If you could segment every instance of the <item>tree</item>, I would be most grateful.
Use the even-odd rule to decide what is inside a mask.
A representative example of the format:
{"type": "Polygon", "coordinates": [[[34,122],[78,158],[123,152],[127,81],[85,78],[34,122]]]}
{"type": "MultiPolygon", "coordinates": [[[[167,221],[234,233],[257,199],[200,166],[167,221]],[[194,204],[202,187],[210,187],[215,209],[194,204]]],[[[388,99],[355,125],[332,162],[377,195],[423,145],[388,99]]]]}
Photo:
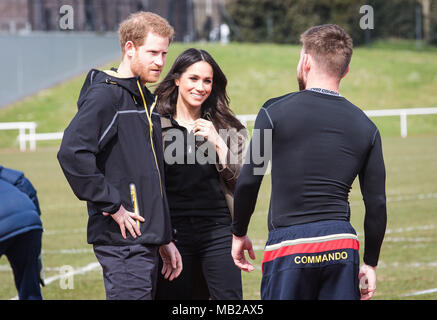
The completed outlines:
{"type": "Polygon", "coordinates": [[[425,43],[431,43],[431,0],[421,0],[419,1],[422,7],[423,23],[423,31],[425,43]]]}
{"type": "MultiPolygon", "coordinates": [[[[362,16],[359,9],[364,3],[359,0],[228,0],[227,9],[240,31],[244,41],[257,42],[298,43],[300,34],[308,28],[315,25],[333,23],[340,25],[351,35],[356,45],[364,43],[365,39],[365,31],[360,28],[359,22],[362,16]]],[[[415,11],[418,0],[400,0],[395,1],[373,0],[367,0],[365,3],[373,7],[375,29],[370,31],[373,39],[393,37],[415,39],[415,11]]],[[[437,8],[432,6],[432,0],[419,0],[425,5],[424,13],[429,21],[425,23],[425,30],[429,26],[429,30],[437,29],[437,25],[432,23],[432,18],[437,8]]],[[[431,39],[431,32],[425,33],[431,39]]]]}

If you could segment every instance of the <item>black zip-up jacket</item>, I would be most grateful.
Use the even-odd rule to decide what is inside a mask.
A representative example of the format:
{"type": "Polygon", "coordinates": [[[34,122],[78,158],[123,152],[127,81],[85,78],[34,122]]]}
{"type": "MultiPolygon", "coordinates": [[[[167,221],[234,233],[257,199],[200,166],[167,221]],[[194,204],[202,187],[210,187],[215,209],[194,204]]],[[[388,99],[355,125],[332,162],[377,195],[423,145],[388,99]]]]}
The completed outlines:
{"type": "Polygon", "coordinates": [[[169,211],[163,182],[164,178],[161,131],[159,114],[153,113],[154,97],[146,87],[142,86],[139,77],[127,78],[119,78],[115,71],[101,71],[92,69],[88,74],[79,96],[77,113],[65,131],[58,156],[61,167],[75,195],[81,200],[87,201],[89,215],[87,237],[88,243],[96,244],[119,245],[138,244],[159,245],[171,242],[171,229],[169,211]],[[121,206],[134,213],[130,184],[135,184],[139,213],[146,221],[140,224],[141,235],[135,239],[126,231],[127,239],[123,239],[119,226],[111,216],[104,216],[101,212],[116,213],[121,206]]]}

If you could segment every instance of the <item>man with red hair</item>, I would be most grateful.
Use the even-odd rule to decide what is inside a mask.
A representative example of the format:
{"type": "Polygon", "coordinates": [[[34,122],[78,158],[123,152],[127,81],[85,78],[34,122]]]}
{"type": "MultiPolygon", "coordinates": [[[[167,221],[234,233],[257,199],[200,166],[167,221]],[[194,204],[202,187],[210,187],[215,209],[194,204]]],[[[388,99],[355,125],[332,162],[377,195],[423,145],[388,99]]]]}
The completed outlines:
{"type": "Polygon", "coordinates": [[[168,48],[173,38],[174,30],[164,18],[149,12],[137,12],[121,23],[119,30],[122,58],[118,69],[102,71],[93,69],[88,74],[78,99],[78,112],[65,131],[58,158],[65,175],[72,189],[78,198],[87,201],[89,218],[88,223],[88,242],[93,245],[95,255],[102,266],[107,299],[154,299],[156,286],[159,250],[163,259],[167,277],[171,280],[179,274],[182,267],[180,255],[173,243],[168,206],[163,181],[163,163],[160,118],[154,111],[155,99],[145,84],[157,82],[165,64],[168,48]]]}

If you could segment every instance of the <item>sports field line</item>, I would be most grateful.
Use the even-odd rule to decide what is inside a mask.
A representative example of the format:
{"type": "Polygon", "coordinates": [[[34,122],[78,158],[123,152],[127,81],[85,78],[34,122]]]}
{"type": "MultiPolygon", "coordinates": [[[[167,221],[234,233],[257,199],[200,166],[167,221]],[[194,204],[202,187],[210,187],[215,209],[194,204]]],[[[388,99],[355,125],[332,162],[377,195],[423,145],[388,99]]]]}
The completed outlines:
{"type": "MultiPolygon", "coordinates": [[[[386,197],[387,202],[397,202],[417,200],[426,200],[437,199],[437,193],[427,193],[411,194],[395,196],[399,193],[389,194],[391,193],[387,193],[387,199],[386,197]]],[[[45,205],[41,209],[46,210],[73,208],[77,208],[86,209],[85,203],[79,201],[72,204],[68,204],[56,203],[45,205]]],[[[353,206],[362,205],[362,200],[354,200],[349,202],[352,207],[353,206]]]]}
{"type": "Polygon", "coordinates": [[[76,228],[74,229],[44,229],[44,231],[43,233],[45,236],[50,235],[67,234],[73,234],[81,233],[86,234],[86,228],[76,228]]]}
{"type": "Polygon", "coordinates": [[[89,272],[101,267],[100,263],[96,262],[93,262],[81,268],[75,268],[73,272],[66,274],[59,274],[45,279],[45,284],[47,285],[53,282],[62,278],[62,277],[71,276],[82,274],[89,272]]]}
{"type": "Polygon", "coordinates": [[[379,261],[378,264],[378,268],[410,268],[436,268],[437,266],[437,261],[425,262],[399,262],[393,261],[395,262],[386,263],[383,261],[379,261]]]}
{"type": "MultiPolygon", "coordinates": [[[[429,225],[423,225],[406,227],[394,228],[388,228],[385,233],[386,235],[398,233],[404,233],[416,231],[423,231],[432,230],[437,227],[433,224],[429,225]]],[[[411,242],[415,243],[426,242],[433,242],[437,240],[432,237],[391,237],[389,236],[384,239],[385,242],[411,242]]],[[[52,250],[43,249],[42,252],[44,254],[77,254],[92,253],[94,251],[90,248],[74,248],[70,249],[66,249],[52,250]]],[[[77,233],[86,232],[86,229],[73,229],[69,230],[63,229],[55,229],[48,231],[43,232],[46,235],[50,235],[65,234],[66,232],[73,233],[77,233]]],[[[252,239],[253,245],[253,250],[264,250],[266,241],[265,239],[252,239]]],[[[357,236],[363,236],[362,232],[357,232],[357,236]]]]}
{"type": "Polygon", "coordinates": [[[397,202],[402,201],[419,200],[436,199],[437,197],[437,193],[425,193],[427,194],[420,193],[422,194],[403,195],[395,197],[387,197],[387,202],[397,202]]]}
{"type": "MultiPolygon", "coordinates": [[[[44,271],[47,272],[60,272],[60,271],[62,267],[48,267],[44,266],[44,271]]],[[[14,270],[9,266],[11,265],[0,265],[0,272],[11,272],[14,270]]]]}
{"type": "MultiPolygon", "coordinates": [[[[94,270],[101,267],[100,263],[96,262],[93,262],[83,267],[74,269],[74,271],[66,274],[59,274],[45,279],[45,285],[48,285],[64,277],[74,276],[77,275],[86,273],[94,270]]],[[[18,296],[16,296],[10,299],[11,300],[18,300],[18,296]]]]}
{"type": "Polygon", "coordinates": [[[414,243],[427,242],[435,242],[437,239],[434,237],[385,237],[384,240],[385,243],[390,242],[410,242],[414,243]]]}
{"type": "Polygon", "coordinates": [[[422,231],[435,229],[435,225],[433,224],[429,225],[417,226],[413,226],[402,228],[404,227],[396,228],[390,228],[386,230],[385,234],[399,233],[403,233],[413,231],[422,231]]]}
{"type": "MultiPolygon", "coordinates": [[[[415,201],[430,200],[437,199],[437,193],[421,193],[419,194],[402,195],[398,196],[389,196],[386,198],[386,202],[389,203],[401,202],[408,201],[415,201]]],[[[364,201],[360,200],[352,200],[354,201],[350,201],[350,205],[353,206],[362,206],[364,201]]]]}
{"type": "Polygon", "coordinates": [[[402,295],[401,297],[417,296],[420,295],[428,294],[437,292],[437,288],[433,288],[433,289],[424,290],[402,295]]]}
{"type": "MultiPolygon", "coordinates": [[[[436,226],[433,224],[429,225],[423,225],[406,227],[392,228],[387,228],[385,232],[385,235],[397,233],[403,233],[415,231],[424,231],[431,230],[435,229],[436,226]]],[[[363,234],[359,232],[357,232],[357,235],[361,236],[363,234]]]]}
{"type": "Polygon", "coordinates": [[[72,248],[74,249],[69,249],[51,250],[44,250],[43,248],[42,253],[43,255],[48,254],[52,254],[56,255],[61,254],[77,254],[92,253],[94,252],[92,248],[84,248],[76,249],[72,248]]]}

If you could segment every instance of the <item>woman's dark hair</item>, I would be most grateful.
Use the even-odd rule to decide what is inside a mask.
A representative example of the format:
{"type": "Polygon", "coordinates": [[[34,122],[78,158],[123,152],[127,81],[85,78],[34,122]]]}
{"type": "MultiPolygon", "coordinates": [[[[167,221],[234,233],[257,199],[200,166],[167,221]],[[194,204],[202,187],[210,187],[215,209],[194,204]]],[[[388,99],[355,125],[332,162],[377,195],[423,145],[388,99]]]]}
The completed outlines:
{"type": "Polygon", "coordinates": [[[168,114],[175,115],[176,111],[176,106],[178,95],[178,88],[175,83],[175,79],[180,78],[187,68],[200,61],[205,61],[213,68],[213,81],[211,93],[202,105],[202,114],[209,113],[213,124],[219,129],[225,129],[234,128],[238,130],[244,129],[244,127],[229,108],[229,98],[226,92],[227,81],[226,77],[218,65],[207,51],[190,48],[181,53],[176,59],[168,73],[162,82],[157,87],[154,92],[157,97],[157,110],[162,115],[168,114]]]}

